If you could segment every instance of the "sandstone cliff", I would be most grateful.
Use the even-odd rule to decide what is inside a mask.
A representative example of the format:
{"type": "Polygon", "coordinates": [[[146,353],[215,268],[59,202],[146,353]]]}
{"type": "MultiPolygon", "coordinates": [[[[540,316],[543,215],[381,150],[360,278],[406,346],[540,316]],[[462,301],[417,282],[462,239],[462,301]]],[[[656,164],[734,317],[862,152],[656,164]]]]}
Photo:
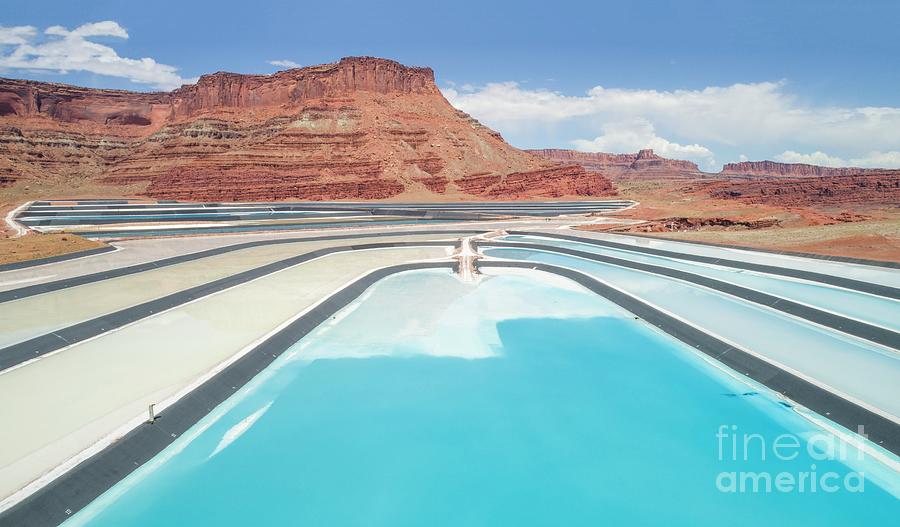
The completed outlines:
{"type": "Polygon", "coordinates": [[[613,186],[601,175],[533,156],[509,146],[501,136],[453,107],[439,94],[431,68],[408,67],[386,59],[354,56],[332,64],[284,71],[269,75],[212,74],[201,77],[198,82],[167,93],[138,93],[0,78],[0,186],[58,177],[143,187],[143,193],[155,198],[212,200],[343,199],[377,199],[401,196],[421,198],[513,198],[611,194],[613,186]]]}
{"type": "Polygon", "coordinates": [[[721,175],[738,175],[792,177],[827,177],[857,175],[874,175],[887,174],[890,169],[870,168],[844,167],[837,168],[797,163],[784,163],[765,160],[767,161],[750,161],[724,164],[721,175]]]}
{"type": "Polygon", "coordinates": [[[699,174],[700,170],[697,165],[690,161],[669,159],[656,155],[652,149],[645,149],[635,153],[622,154],[600,153],[592,153],[561,149],[528,150],[538,156],[552,161],[577,164],[588,170],[599,172],[612,176],[632,176],[644,174],[661,175],[665,173],[675,176],[693,176],[699,174]]]}

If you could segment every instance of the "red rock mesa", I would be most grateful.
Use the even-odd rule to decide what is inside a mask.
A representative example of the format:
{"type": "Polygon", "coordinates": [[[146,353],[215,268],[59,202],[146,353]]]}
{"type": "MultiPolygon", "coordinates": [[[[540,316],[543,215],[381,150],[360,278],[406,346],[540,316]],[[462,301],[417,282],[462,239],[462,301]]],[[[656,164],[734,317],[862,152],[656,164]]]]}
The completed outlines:
{"type": "Polygon", "coordinates": [[[83,178],[113,185],[138,185],[144,194],[157,198],[195,200],[361,199],[400,197],[435,199],[514,198],[606,195],[613,193],[612,184],[600,174],[538,157],[509,146],[499,135],[453,107],[440,95],[430,68],[408,67],[386,59],[354,56],[332,64],[289,70],[269,75],[212,74],[201,77],[198,82],[167,93],[138,93],[0,78],[0,185],[52,178],[83,178]]]}
{"type": "Polygon", "coordinates": [[[589,170],[603,173],[611,176],[664,175],[690,177],[699,175],[700,171],[697,165],[691,161],[668,159],[656,155],[652,149],[645,149],[635,153],[620,154],[580,152],[571,150],[559,149],[544,149],[528,151],[538,156],[552,161],[577,164],[589,170]]]}

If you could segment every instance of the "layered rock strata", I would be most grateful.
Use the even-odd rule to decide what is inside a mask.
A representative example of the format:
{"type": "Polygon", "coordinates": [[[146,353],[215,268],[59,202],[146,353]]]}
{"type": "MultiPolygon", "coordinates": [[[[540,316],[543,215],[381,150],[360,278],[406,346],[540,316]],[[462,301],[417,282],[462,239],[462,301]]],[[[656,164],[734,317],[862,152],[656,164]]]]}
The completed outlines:
{"type": "Polygon", "coordinates": [[[390,60],[355,56],[332,64],[290,70],[268,75],[213,74],[168,93],[138,93],[115,90],[100,90],[22,80],[0,79],[0,186],[31,180],[80,178],[112,185],[130,185],[153,198],[207,200],[380,199],[398,196],[441,199],[546,197],[611,194],[612,186],[602,175],[527,154],[507,144],[501,136],[450,105],[436,87],[432,69],[405,66],[390,60]]]}
{"type": "Polygon", "coordinates": [[[599,172],[613,176],[620,176],[639,175],[645,173],[653,174],[666,173],[677,176],[694,176],[700,173],[698,166],[692,161],[669,159],[656,155],[652,149],[644,149],[634,153],[619,154],[582,152],[562,149],[528,150],[533,154],[551,161],[575,164],[583,167],[588,170],[599,172]]]}
{"type": "Polygon", "coordinates": [[[827,167],[815,165],[796,163],[784,163],[767,161],[749,161],[724,164],[721,175],[738,175],[784,177],[833,177],[855,175],[890,175],[891,169],[846,167],[827,167]]]}

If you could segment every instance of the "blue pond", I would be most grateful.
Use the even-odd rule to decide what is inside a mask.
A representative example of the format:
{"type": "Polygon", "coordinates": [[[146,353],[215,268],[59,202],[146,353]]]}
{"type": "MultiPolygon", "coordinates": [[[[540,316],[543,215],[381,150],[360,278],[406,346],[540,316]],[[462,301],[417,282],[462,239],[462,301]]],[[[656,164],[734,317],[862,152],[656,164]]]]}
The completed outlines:
{"type": "Polygon", "coordinates": [[[682,345],[592,293],[542,273],[499,274],[482,278],[478,285],[464,284],[442,271],[407,272],[385,280],[285,353],[277,362],[152,461],[68,521],[66,525],[116,526],[241,525],[860,525],[897,515],[897,474],[870,456],[843,461],[806,449],[809,440],[828,434],[766,391],[730,376],[682,345]],[[741,472],[834,474],[838,491],[728,492],[721,490],[721,473],[741,472]],[[736,434],[757,434],[770,444],[782,433],[799,439],[797,458],[782,461],[753,442],[747,457],[716,436],[723,425],[736,434]],[[863,471],[865,480],[846,478],[863,471]]]}

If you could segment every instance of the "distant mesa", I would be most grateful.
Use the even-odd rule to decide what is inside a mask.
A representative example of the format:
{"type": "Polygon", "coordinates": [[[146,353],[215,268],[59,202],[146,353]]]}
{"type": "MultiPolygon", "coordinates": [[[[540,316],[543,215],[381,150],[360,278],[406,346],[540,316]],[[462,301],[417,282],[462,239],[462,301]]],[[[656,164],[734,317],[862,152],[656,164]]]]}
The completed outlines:
{"type": "MultiPolygon", "coordinates": [[[[530,152],[547,160],[577,165],[587,170],[601,173],[613,180],[638,179],[665,181],[680,180],[681,184],[672,186],[672,191],[687,195],[698,192],[723,200],[737,200],[747,203],[772,205],[782,207],[811,206],[846,206],[888,204],[900,203],[900,169],[831,168],[805,164],[791,164],[768,161],[729,163],[718,173],[702,173],[693,162],[662,158],[649,149],[627,154],[590,153],[559,149],[530,150],[530,152]]],[[[660,224],[670,229],[672,222],[670,218],[660,224]]]]}
{"type": "Polygon", "coordinates": [[[643,174],[654,176],[663,171],[676,176],[720,176],[725,177],[736,176],[783,177],[795,178],[814,177],[833,177],[863,175],[889,175],[899,173],[898,169],[845,167],[838,168],[796,163],[785,163],[770,161],[749,161],[725,164],[719,173],[702,173],[696,164],[689,161],[664,158],[655,154],[652,149],[644,149],[634,153],[619,154],[596,152],[584,152],[562,149],[527,150],[533,154],[546,159],[564,163],[575,163],[588,169],[606,173],[613,176],[620,175],[638,175],[643,174]]]}
{"type": "Polygon", "coordinates": [[[197,83],[164,93],[140,93],[117,90],[101,90],[23,80],[0,79],[0,186],[36,181],[63,186],[72,181],[90,181],[157,198],[193,200],[370,199],[400,197],[411,199],[502,199],[613,195],[612,183],[600,173],[530,155],[507,144],[500,135],[449,104],[437,89],[431,68],[408,67],[394,61],[369,57],[350,57],[336,63],[289,70],[269,75],[246,75],[221,72],[202,76],[197,83]]]}
{"type": "Polygon", "coordinates": [[[633,175],[645,172],[656,174],[666,171],[672,175],[689,176],[693,177],[700,174],[700,170],[696,164],[690,161],[669,159],[656,155],[652,149],[644,149],[634,153],[619,154],[582,152],[562,149],[541,149],[528,151],[544,159],[565,163],[575,163],[589,170],[598,171],[614,176],[633,175]]]}
{"type": "Polygon", "coordinates": [[[895,172],[897,170],[878,168],[838,167],[826,167],[815,165],[796,163],[783,163],[765,160],[767,161],[749,161],[725,164],[721,172],[722,174],[791,177],[827,177],[861,175],[876,175],[895,172]]]}

